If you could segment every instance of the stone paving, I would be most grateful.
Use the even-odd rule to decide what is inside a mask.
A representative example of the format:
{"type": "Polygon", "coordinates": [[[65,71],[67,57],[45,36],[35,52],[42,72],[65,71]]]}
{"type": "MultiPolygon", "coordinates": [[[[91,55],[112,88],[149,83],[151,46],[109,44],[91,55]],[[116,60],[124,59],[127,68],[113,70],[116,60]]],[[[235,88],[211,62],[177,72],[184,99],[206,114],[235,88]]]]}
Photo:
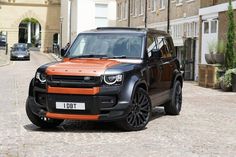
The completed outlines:
{"type": "Polygon", "coordinates": [[[5,48],[1,47],[0,48],[0,67],[6,65],[10,62],[9,57],[9,52],[6,56],[6,52],[5,48]]]}
{"type": "Polygon", "coordinates": [[[0,119],[1,123],[0,132],[0,157],[42,157],[51,156],[55,157],[59,156],[92,157],[117,157],[145,157],[167,156],[174,157],[179,156],[183,157],[202,156],[213,156],[232,157],[236,156],[236,93],[229,93],[197,86],[195,82],[185,82],[183,92],[183,107],[180,116],[166,116],[162,107],[154,110],[152,119],[145,130],[137,132],[120,132],[113,123],[101,123],[73,121],[65,121],[58,129],[48,130],[40,129],[33,125],[28,119],[25,113],[25,101],[27,97],[28,85],[31,79],[34,75],[37,67],[42,64],[53,60],[50,56],[37,52],[31,54],[31,61],[15,61],[11,64],[4,67],[0,67],[0,81],[2,82],[0,90],[0,119]]]}

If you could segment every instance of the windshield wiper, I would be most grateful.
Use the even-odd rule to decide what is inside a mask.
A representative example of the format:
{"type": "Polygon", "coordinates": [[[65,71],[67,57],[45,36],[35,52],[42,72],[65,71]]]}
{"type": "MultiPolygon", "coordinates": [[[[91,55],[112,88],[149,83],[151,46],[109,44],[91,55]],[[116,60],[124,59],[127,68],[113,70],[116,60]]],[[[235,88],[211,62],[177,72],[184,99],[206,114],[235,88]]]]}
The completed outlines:
{"type": "Polygon", "coordinates": [[[93,54],[89,54],[87,55],[83,55],[71,57],[68,59],[72,60],[70,59],[83,58],[99,58],[108,57],[105,55],[101,55],[93,54]]]}
{"type": "Polygon", "coordinates": [[[122,56],[116,56],[110,57],[116,59],[128,58],[124,55],[120,55],[122,56]]]}

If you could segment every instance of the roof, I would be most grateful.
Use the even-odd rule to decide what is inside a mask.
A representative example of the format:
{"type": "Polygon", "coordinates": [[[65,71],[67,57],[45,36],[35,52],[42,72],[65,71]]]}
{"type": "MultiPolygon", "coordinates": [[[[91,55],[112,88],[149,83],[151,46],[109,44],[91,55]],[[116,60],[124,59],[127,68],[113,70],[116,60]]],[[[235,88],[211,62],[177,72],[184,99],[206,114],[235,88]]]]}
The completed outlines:
{"type": "Polygon", "coordinates": [[[138,33],[145,34],[150,32],[151,33],[156,33],[160,35],[166,36],[170,36],[164,31],[148,28],[139,28],[123,27],[97,27],[99,28],[83,32],[84,33],[96,33],[100,32],[107,33],[138,33]]]}

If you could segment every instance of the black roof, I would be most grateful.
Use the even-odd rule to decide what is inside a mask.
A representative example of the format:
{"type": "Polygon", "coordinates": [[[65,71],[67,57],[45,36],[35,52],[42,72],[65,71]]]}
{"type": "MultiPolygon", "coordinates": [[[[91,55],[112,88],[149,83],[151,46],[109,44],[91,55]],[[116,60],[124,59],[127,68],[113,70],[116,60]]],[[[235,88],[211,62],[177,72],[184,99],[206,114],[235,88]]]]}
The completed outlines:
{"type": "Polygon", "coordinates": [[[116,33],[114,32],[119,33],[144,33],[142,34],[151,33],[156,33],[163,36],[169,36],[169,34],[164,31],[154,29],[150,28],[139,28],[123,27],[98,27],[98,28],[91,30],[83,32],[84,33],[96,33],[100,32],[109,33],[116,33]]]}

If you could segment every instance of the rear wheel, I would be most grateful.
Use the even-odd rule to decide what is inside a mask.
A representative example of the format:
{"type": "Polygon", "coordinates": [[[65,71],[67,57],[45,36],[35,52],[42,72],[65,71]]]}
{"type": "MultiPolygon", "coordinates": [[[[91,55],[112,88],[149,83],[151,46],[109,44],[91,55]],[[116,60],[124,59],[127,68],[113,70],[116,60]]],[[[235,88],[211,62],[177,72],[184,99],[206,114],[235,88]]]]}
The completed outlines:
{"type": "Polygon", "coordinates": [[[151,102],[149,97],[147,93],[144,89],[140,88],[138,88],[135,92],[133,97],[132,100],[132,106],[130,111],[127,117],[121,121],[120,121],[118,125],[124,130],[129,131],[135,131],[142,130],[148,123],[151,116],[151,102]]]}
{"type": "Polygon", "coordinates": [[[27,100],[26,105],[26,112],[28,117],[33,124],[41,128],[54,128],[61,124],[64,120],[53,119],[44,117],[40,117],[34,114],[30,108],[29,106],[29,102],[27,100]]]}
{"type": "Polygon", "coordinates": [[[170,102],[165,105],[164,107],[166,114],[171,115],[178,115],[180,113],[182,105],[182,87],[180,82],[178,81],[176,81],[173,87],[173,91],[172,96],[170,102]]]}

